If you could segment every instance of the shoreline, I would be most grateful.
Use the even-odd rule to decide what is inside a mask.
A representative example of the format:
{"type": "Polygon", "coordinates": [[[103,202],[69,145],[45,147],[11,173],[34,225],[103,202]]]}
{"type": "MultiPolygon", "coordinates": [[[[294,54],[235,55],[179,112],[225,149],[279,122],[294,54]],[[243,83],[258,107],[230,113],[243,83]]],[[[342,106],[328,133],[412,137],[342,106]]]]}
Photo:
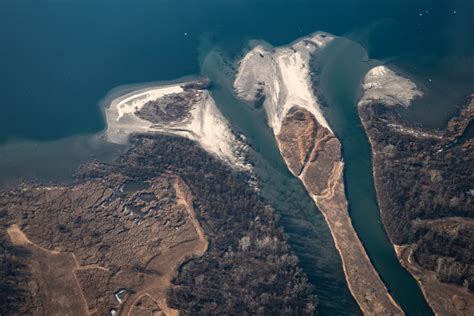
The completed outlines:
{"type": "Polygon", "coordinates": [[[313,91],[308,69],[310,55],[327,45],[335,36],[322,32],[316,32],[309,36],[298,39],[287,45],[273,48],[269,43],[261,42],[250,50],[239,63],[239,69],[244,66],[250,68],[245,74],[239,70],[234,81],[234,89],[238,97],[245,101],[252,102],[259,102],[259,98],[263,97],[262,93],[266,91],[268,95],[265,95],[263,105],[267,113],[267,122],[277,135],[284,117],[295,103],[312,113],[325,128],[331,129],[324,116],[320,105],[313,91]],[[275,106],[271,107],[264,105],[269,102],[264,102],[270,97],[275,106]],[[278,101],[285,100],[284,104],[278,101]],[[268,70],[266,74],[262,69],[268,70]],[[296,68],[298,73],[293,72],[296,68]]]}
{"type": "Polygon", "coordinates": [[[268,123],[272,129],[281,155],[292,174],[300,180],[323,215],[331,233],[335,246],[340,255],[345,276],[350,291],[364,314],[381,314],[403,315],[403,311],[391,296],[371,262],[352,225],[344,190],[343,175],[343,163],[340,154],[340,144],[326,120],[311,83],[309,69],[310,57],[315,51],[324,47],[333,37],[324,33],[316,33],[311,36],[300,39],[287,46],[279,47],[266,51],[263,45],[256,46],[242,59],[234,84],[235,93],[243,100],[257,102],[263,99],[263,106],[266,110],[268,123]],[[329,150],[330,162],[317,168],[324,168],[329,176],[324,190],[318,191],[310,181],[323,182],[324,175],[309,178],[305,176],[313,166],[313,162],[320,153],[326,154],[325,150],[329,150]],[[298,123],[306,119],[305,124],[298,123]],[[358,271],[362,267],[364,273],[358,271]],[[296,113],[300,118],[295,118],[296,113]]]}
{"type": "MultiPolygon", "coordinates": [[[[385,225],[382,219],[382,208],[379,206],[379,210],[381,217],[380,219],[384,228],[384,231],[390,243],[394,249],[397,258],[403,268],[409,272],[411,276],[415,279],[422,292],[423,296],[435,315],[437,315],[433,307],[432,302],[428,298],[426,290],[421,281],[405,264],[401,256],[404,251],[403,247],[409,247],[397,245],[393,242],[391,237],[386,231],[385,225]]],[[[377,204],[381,205],[380,203],[379,192],[380,190],[377,179],[377,170],[373,162],[375,157],[375,153],[374,151],[375,145],[373,140],[367,132],[367,122],[361,118],[359,113],[359,117],[365,134],[370,145],[371,151],[371,161],[372,174],[376,196],[377,204]]],[[[362,94],[360,99],[357,104],[358,110],[371,103],[376,101],[364,99],[366,90],[364,84],[366,79],[364,79],[362,87],[362,94]]],[[[410,103],[405,103],[407,104],[403,104],[404,107],[408,107],[410,103]]],[[[376,66],[381,67],[388,69],[386,66],[376,66]]],[[[395,76],[397,74],[390,70],[395,76]]],[[[383,95],[379,100],[383,100],[383,95]]],[[[409,99],[408,102],[412,102],[409,99]]],[[[373,69],[377,67],[371,68],[373,69]]]]}
{"type": "Polygon", "coordinates": [[[0,169],[4,176],[0,184],[0,189],[7,189],[24,181],[48,183],[60,181],[70,183],[74,181],[74,174],[79,166],[93,159],[98,159],[102,161],[110,161],[122,153],[129,144],[117,144],[107,141],[105,134],[108,127],[106,115],[106,108],[115,99],[131,94],[135,91],[144,91],[160,85],[169,86],[202,78],[194,75],[182,77],[171,81],[160,81],[135,84],[120,85],[108,91],[97,103],[104,127],[98,131],[93,133],[86,132],[46,141],[19,138],[9,139],[0,146],[0,154],[4,167],[0,169]]]}
{"type": "MultiPolygon", "coordinates": [[[[246,162],[246,154],[248,147],[232,129],[230,124],[221,113],[208,90],[208,86],[201,88],[190,88],[184,86],[199,83],[198,79],[190,81],[178,82],[173,84],[149,86],[141,89],[133,90],[114,98],[108,96],[104,100],[104,114],[106,122],[106,128],[102,134],[107,141],[120,144],[127,143],[130,135],[137,133],[159,133],[180,136],[197,142],[207,151],[229,164],[232,168],[247,172],[252,172],[252,166],[246,162]],[[147,108],[148,113],[152,112],[161,113],[166,116],[167,111],[178,111],[180,114],[171,113],[172,117],[162,122],[155,122],[138,115],[145,105],[158,102],[164,98],[171,98],[165,108],[161,105],[155,105],[155,110],[147,108]],[[174,108],[168,109],[168,105],[173,107],[175,103],[179,104],[174,108]]],[[[156,115],[152,113],[147,115],[156,115]]]]}
{"type": "MultiPolygon", "coordinates": [[[[438,281],[435,275],[431,276],[434,272],[423,268],[411,262],[412,245],[398,245],[394,243],[388,233],[387,236],[395,251],[396,256],[403,268],[409,272],[411,276],[415,279],[427,303],[435,315],[439,316],[446,315],[447,312],[452,312],[452,310],[447,310],[443,308],[439,301],[445,300],[447,296],[438,296],[430,293],[428,287],[433,284],[426,283],[431,281],[429,279],[434,283],[435,287],[445,287],[456,292],[460,289],[456,286],[438,281]],[[409,251],[408,257],[404,259],[405,253],[409,251]],[[426,277],[427,274],[432,277],[426,277]]],[[[377,202],[380,205],[379,193],[380,189],[377,181],[375,181],[377,173],[376,169],[372,163],[372,172],[374,179],[374,187],[376,192],[377,202]]],[[[366,132],[371,148],[373,148],[373,141],[366,132]]],[[[383,211],[382,208],[379,207],[381,215],[383,211]]],[[[372,152],[372,159],[374,158],[374,154],[372,152]]],[[[365,132],[365,122],[363,122],[365,132]]]]}
{"type": "Polygon", "coordinates": [[[3,176],[0,182],[0,190],[4,190],[16,185],[24,181],[33,182],[39,181],[43,183],[48,183],[60,181],[69,183],[74,181],[74,173],[79,166],[93,159],[97,159],[107,162],[112,160],[124,150],[124,146],[107,142],[100,134],[81,134],[56,140],[43,142],[39,142],[28,140],[16,140],[0,146],[0,172],[3,176]]]}
{"type": "MultiPolygon", "coordinates": [[[[435,315],[446,315],[455,312],[461,315],[471,315],[474,311],[474,306],[470,306],[469,303],[473,298],[472,293],[469,293],[461,287],[450,283],[444,283],[438,280],[435,272],[427,269],[414,262],[412,257],[415,243],[409,244],[399,245],[394,242],[386,230],[387,236],[395,251],[398,260],[404,269],[406,269],[416,281],[427,303],[435,315]]],[[[395,100],[391,94],[393,86],[383,87],[383,80],[380,86],[380,94],[375,98],[366,98],[367,87],[364,81],[362,88],[364,94],[357,105],[358,109],[359,117],[371,148],[372,168],[372,174],[374,181],[374,186],[378,205],[381,205],[380,197],[381,191],[377,169],[374,163],[373,163],[377,155],[376,149],[378,145],[369,134],[368,131],[370,121],[365,120],[360,113],[365,107],[378,102],[384,103],[387,108],[399,106],[406,108],[410,107],[414,100],[423,96],[423,92],[418,89],[415,83],[385,66],[378,66],[385,68],[390,76],[400,83],[401,81],[402,85],[396,89],[403,89],[403,83],[406,83],[405,90],[411,90],[411,94],[407,93],[402,99],[395,100]],[[386,98],[384,94],[389,95],[386,98]]],[[[426,138],[431,138],[440,141],[447,136],[438,129],[430,130],[429,133],[425,133],[423,128],[412,128],[404,126],[399,127],[397,124],[387,123],[390,128],[399,133],[409,134],[419,139],[426,138]]],[[[384,211],[382,207],[379,207],[381,218],[384,211]]],[[[382,221],[385,230],[386,229],[384,219],[382,221]]],[[[374,67],[368,72],[368,76],[373,69],[378,67],[374,67]]],[[[454,118],[452,117],[448,120],[448,124],[454,118]]]]}

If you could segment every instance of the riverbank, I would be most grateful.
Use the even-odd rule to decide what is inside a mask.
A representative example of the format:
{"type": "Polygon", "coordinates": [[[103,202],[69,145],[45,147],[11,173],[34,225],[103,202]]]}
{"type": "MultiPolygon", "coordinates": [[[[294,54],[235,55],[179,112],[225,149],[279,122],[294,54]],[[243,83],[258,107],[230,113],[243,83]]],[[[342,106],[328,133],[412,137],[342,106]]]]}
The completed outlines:
{"type": "Polygon", "coordinates": [[[466,291],[461,287],[446,283],[443,283],[438,280],[435,272],[427,270],[417,264],[413,257],[413,245],[407,246],[408,245],[402,246],[394,245],[395,250],[402,265],[404,267],[410,272],[417,281],[428,303],[435,313],[437,315],[464,315],[466,316],[474,314],[474,307],[472,295],[467,295],[466,291]]]}
{"type": "Polygon", "coordinates": [[[393,299],[371,263],[352,225],[348,210],[348,204],[344,193],[343,170],[344,164],[341,157],[341,146],[325,119],[317,99],[313,91],[310,76],[310,58],[313,53],[322,48],[335,37],[322,33],[316,33],[309,37],[303,38],[286,47],[273,48],[262,45],[256,46],[241,61],[234,85],[237,95],[246,101],[261,102],[267,113],[268,123],[272,129],[282,156],[291,172],[302,181],[305,187],[324,216],[342,260],[344,271],[351,293],[365,314],[402,315],[403,311],[393,299]]]}
{"type": "Polygon", "coordinates": [[[455,146],[456,140],[461,137],[474,116],[474,104],[471,99],[456,118],[451,119],[446,128],[439,130],[432,130],[411,126],[400,118],[396,108],[411,106],[413,99],[423,95],[410,80],[402,77],[386,67],[374,67],[368,73],[363,83],[364,94],[358,105],[358,112],[372,149],[373,174],[382,220],[400,262],[416,279],[429,305],[437,315],[472,315],[474,306],[474,296],[470,279],[472,275],[472,235],[473,223],[468,214],[473,210],[466,184],[472,183],[472,158],[474,143],[472,139],[455,146]]]}

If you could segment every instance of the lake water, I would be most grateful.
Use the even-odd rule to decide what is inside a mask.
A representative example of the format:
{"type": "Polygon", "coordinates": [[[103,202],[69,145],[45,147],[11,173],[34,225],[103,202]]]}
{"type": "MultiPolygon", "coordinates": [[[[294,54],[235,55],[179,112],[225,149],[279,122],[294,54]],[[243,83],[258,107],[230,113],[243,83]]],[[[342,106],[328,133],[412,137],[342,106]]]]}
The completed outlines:
{"type": "Polygon", "coordinates": [[[224,55],[228,61],[239,57],[250,39],[263,39],[274,45],[284,45],[306,34],[321,30],[346,37],[357,43],[341,40],[330,47],[329,54],[316,57],[315,68],[323,79],[320,89],[329,105],[327,110],[329,122],[342,141],[346,166],[345,180],[354,224],[374,264],[394,296],[410,315],[430,314],[412,278],[398,265],[378,218],[378,211],[370,168],[370,149],[355,112],[355,104],[359,91],[358,85],[367,68],[374,63],[386,63],[415,80],[427,95],[402,115],[414,122],[433,127],[440,127],[474,89],[474,2],[459,0],[402,0],[386,1],[364,0],[209,0],[205,1],[185,0],[42,0],[1,0],[0,5],[0,86],[2,101],[0,105],[0,185],[16,181],[20,178],[35,178],[48,181],[67,180],[78,164],[93,158],[110,159],[122,150],[93,136],[105,128],[99,103],[110,90],[121,85],[166,80],[204,72],[219,83],[213,93],[222,110],[235,126],[248,135],[256,152],[253,158],[262,181],[264,194],[281,214],[284,227],[305,271],[317,288],[321,314],[328,315],[360,313],[345,284],[339,258],[323,219],[297,179],[291,176],[279,156],[271,132],[266,126],[264,113],[236,100],[228,87],[229,75],[220,58],[224,55]],[[208,53],[219,48],[224,54],[208,53]]]}

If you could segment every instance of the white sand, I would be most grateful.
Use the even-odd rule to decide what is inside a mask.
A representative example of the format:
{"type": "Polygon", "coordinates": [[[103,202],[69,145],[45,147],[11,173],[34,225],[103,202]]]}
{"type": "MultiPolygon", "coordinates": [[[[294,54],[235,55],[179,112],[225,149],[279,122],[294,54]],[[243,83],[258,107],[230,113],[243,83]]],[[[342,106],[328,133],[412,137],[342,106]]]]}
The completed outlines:
{"type": "Polygon", "coordinates": [[[133,113],[138,109],[142,108],[144,104],[150,100],[155,100],[160,97],[167,95],[167,94],[178,93],[184,91],[180,85],[172,85],[174,86],[169,86],[147,89],[145,91],[130,95],[126,97],[121,99],[117,105],[118,116],[116,120],[118,121],[123,115],[133,113]]]}
{"type": "Polygon", "coordinates": [[[273,49],[267,45],[259,45],[253,48],[241,61],[234,85],[235,90],[238,96],[247,101],[255,101],[260,93],[266,96],[264,104],[270,126],[273,130],[275,135],[279,134],[284,117],[293,106],[298,106],[307,110],[312,113],[321,125],[331,130],[326,120],[322,114],[321,108],[313,90],[310,74],[310,62],[311,54],[323,47],[334,38],[326,34],[319,33],[300,39],[292,45],[273,49]]]}
{"type": "MultiPolygon", "coordinates": [[[[242,60],[234,84],[234,88],[238,96],[247,101],[256,101],[262,94],[265,98],[263,105],[267,113],[268,122],[275,135],[279,135],[282,123],[288,111],[294,106],[304,108],[314,115],[318,123],[332,132],[323,114],[312,86],[310,74],[310,60],[313,53],[322,48],[335,37],[316,35],[299,40],[290,46],[273,49],[268,46],[260,45],[252,49],[242,60]]],[[[343,172],[343,162],[339,160],[338,165],[333,166],[333,171],[328,182],[328,188],[317,195],[312,193],[307,184],[305,173],[295,174],[303,183],[328,224],[336,246],[342,258],[344,271],[351,292],[366,315],[381,315],[393,311],[398,315],[403,313],[397,304],[391,297],[376,271],[372,266],[368,257],[352,226],[345,199],[341,202],[340,194],[344,195],[343,172]],[[361,263],[356,267],[350,264],[354,262],[361,263]],[[369,279],[362,278],[360,272],[369,279]]]]}
{"type": "Polygon", "coordinates": [[[364,93],[359,103],[359,105],[367,104],[376,101],[381,101],[385,104],[391,106],[401,106],[408,107],[414,98],[421,97],[423,94],[412,81],[397,74],[385,66],[378,66],[371,69],[366,75],[363,84],[364,93]]]}
{"type": "Polygon", "coordinates": [[[126,143],[130,134],[135,133],[163,133],[181,136],[196,141],[207,151],[225,161],[233,167],[241,170],[250,171],[252,166],[245,162],[244,153],[248,150],[248,146],[241,142],[232,132],[229,124],[217,107],[208,91],[201,91],[201,100],[192,106],[191,112],[191,119],[183,122],[173,122],[166,126],[159,126],[138,117],[134,114],[136,110],[141,108],[146,102],[151,101],[169,94],[182,92],[181,83],[169,86],[156,87],[135,91],[114,100],[106,110],[106,117],[108,125],[105,135],[108,141],[115,143],[126,143]]]}

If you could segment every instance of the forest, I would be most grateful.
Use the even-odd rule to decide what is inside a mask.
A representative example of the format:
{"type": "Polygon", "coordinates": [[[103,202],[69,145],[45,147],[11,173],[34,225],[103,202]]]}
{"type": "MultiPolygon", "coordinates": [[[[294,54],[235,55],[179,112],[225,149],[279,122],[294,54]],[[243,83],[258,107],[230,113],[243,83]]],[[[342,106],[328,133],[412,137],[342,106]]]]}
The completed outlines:
{"type": "Polygon", "coordinates": [[[474,106],[471,102],[461,110],[459,115],[451,119],[444,130],[431,130],[412,126],[403,120],[394,108],[377,103],[373,103],[359,108],[359,113],[372,145],[374,176],[383,223],[392,242],[396,244],[414,244],[414,259],[424,268],[435,271],[438,279],[443,282],[455,283],[473,291],[474,285],[474,197],[471,186],[474,182],[474,139],[464,137],[464,131],[469,125],[474,116],[474,106]],[[417,136],[416,133],[422,133],[426,136],[417,136]]]}
{"type": "Polygon", "coordinates": [[[310,315],[315,313],[317,302],[312,286],[304,273],[298,266],[298,260],[287,245],[286,238],[278,223],[278,219],[272,207],[262,199],[256,190],[249,185],[250,175],[233,170],[224,163],[210,155],[194,142],[180,137],[160,135],[134,135],[131,139],[132,146],[127,152],[111,164],[101,164],[97,162],[81,167],[76,176],[81,179],[100,177],[114,168],[119,168],[121,172],[130,178],[144,180],[166,173],[172,173],[182,178],[191,189],[199,219],[209,240],[209,249],[202,257],[190,258],[180,267],[179,272],[168,291],[168,305],[187,314],[238,314],[265,315],[289,314],[310,315]]]}

